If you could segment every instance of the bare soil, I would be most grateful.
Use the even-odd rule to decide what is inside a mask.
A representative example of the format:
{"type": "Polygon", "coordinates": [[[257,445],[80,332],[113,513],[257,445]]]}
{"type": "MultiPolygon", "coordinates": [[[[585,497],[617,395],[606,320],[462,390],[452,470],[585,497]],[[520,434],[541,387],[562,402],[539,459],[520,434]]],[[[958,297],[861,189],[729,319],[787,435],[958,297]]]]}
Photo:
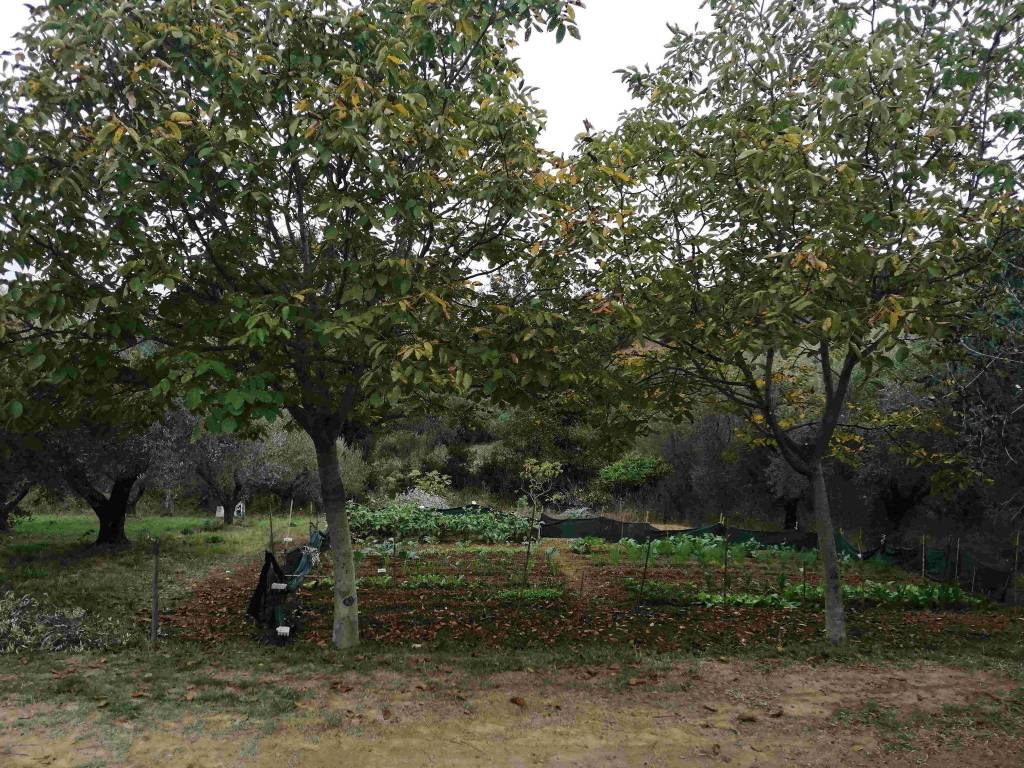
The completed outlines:
{"type": "Polygon", "coordinates": [[[301,706],[269,728],[255,725],[242,715],[214,714],[156,723],[133,721],[110,724],[82,717],[53,727],[58,704],[0,708],[0,764],[6,768],[104,766],[207,768],[280,768],[355,765],[365,768],[496,766],[723,766],[901,766],[1005,768],[1024,766],[1024,734],[1015,728],[1021,721],[1019,683],[998,674],[923,663],[907,667],[718,660],[680,664],[642,672],[629,666],[535,671],[472,676],[463,671],[348,672],[304,682],[301,706]]]}

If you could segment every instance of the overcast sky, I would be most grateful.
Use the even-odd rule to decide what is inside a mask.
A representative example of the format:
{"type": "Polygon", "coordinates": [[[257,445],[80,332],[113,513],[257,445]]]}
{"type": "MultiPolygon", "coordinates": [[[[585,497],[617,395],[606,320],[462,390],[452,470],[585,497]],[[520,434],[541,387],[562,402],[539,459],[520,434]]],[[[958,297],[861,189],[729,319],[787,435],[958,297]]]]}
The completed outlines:
{"type": "MultiPolygon", "coordinates": [[[[691,29],[696,21],[707,19],[707,12],[699,9],[702,0],[587,0],[587,7],[577,13],[582,40],[567,38],[557,46],[553,34],[535,36],[514,53],[521,59],[529,83],[539,88],[538,99],[548,114],[548,125],[542,142],[551,149],[567,152],[572,146],[574,136],[583,130],[582,121],[586,118],[599,130],[613,127],[619,113],[628,106],[630,99],[614,70],[630,65],[657,64],[661,59],[669,34],[665,23],[672,22],[691,29]]],[[[14,45],[11,36],[28,18],[21,0],[0,0],[0,51],[14,45]]]]}

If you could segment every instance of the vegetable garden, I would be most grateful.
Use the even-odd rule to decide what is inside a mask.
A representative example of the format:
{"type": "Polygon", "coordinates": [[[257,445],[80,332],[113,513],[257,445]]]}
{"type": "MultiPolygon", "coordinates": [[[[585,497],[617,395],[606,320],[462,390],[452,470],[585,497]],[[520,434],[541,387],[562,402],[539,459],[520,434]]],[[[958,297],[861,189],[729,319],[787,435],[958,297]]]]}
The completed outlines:
{"type": "MultiPolygon", "coordinates": [[[[759,647],[776,649],[816,642],[820,636],[822,589],[816,551],[750,542],[732,543],[718,535],[676,535],[642,544],[627,538],[611,544],[595,538],[526,540],[532,527],[526,517],[480,509],[442,512],[395,504],[384,508],[353,507],[352,524],[357,536],[357,573],[367,640],[382,646],[455,647],[502,646],[512,648],[602,642],[655,650],[734,650],[759,647]]],[[[954,584],[934,583],[887,563],[843,557],[844,594],[858,640],[872,646],[881,631],[927,649],[980,631],[1013,633],[1012,612],[954,584]]],[[[206,641],[232,637],[244,642],[261,642],[242,616],[252,571],[215,576],[180,605],[172,620],[184,637],[206,641]],[[204,609],[215,595],[228,595],[233,603],[212,613],[204,609]]],[[[326,558],[298,592],[295,643],[325,645],[329,639],[333,575],[326,558]]]]}

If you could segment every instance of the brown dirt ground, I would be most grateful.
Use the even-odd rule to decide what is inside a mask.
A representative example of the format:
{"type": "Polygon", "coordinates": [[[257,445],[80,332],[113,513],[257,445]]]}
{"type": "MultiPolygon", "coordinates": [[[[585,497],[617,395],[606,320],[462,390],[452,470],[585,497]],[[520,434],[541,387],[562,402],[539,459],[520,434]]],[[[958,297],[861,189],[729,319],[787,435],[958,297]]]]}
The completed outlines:
{"type": "Polygon", "coordinates": [[[356,765],[365,768],[500,766],[604,767],[663,766],[775,766],[868,767],[924,765],[940,768],[1018,768],[1024,764],[1024,735],[976,726],[972,718],[954,729],[938,717],[951,707],[990,704],[1006,697],[1017,684],[996,674],[925,664],[904,668],[720,660],[678,665],[642,678],[628,678],[629,670],[613,667],[515,672],[470,678],[460,672],[347,673],[316,681],[298,712],[281,719],[275,729],[260,728],[235,715],[218,714],[153,725],[123,723],[125,751],[114,755],[101,746],[96,723],[81,722],[55,733],[31,723],[48,708],[0,708],[0,764],[6,768],[68,767],[86,764],[138,768],[311,768],[356,765]],[[890,707],[903,718],[919,718],[896,751],[887,732],[839,713],[873,706],[890,707]]]}

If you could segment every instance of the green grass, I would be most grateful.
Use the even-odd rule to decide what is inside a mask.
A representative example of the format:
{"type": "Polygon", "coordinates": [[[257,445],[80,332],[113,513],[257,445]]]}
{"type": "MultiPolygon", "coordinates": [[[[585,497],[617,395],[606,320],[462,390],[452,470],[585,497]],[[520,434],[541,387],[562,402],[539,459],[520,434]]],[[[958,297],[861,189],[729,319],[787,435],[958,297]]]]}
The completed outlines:
{"type": "Polygon", "coordinates": [[[956,742],[965,734],[975,734],[980,731],[1008,734],[1024,733],[1024,688],[1018,688],[1004,697],[983,698],[968,705],[947,705],[938,713],[916,711],[906,714],[896,708],[871,701],[855,709],[840,709],[833,718],[838,724],[849,725],[854,724],[871,728],[888,751],[913,751],[918,740],[918,733],[924,730],[941,733],[944,739],[956,742]]]}
{"type": "Polygon", "coordinates": [[[216,567],[229,567],[238,561],[257,557],[268,538],[268,520],[251,518],[226,527],[209,517],[184,516],[132,518],[127,521],[126,533],[130,543],[126,548],[112,551],[92,546],[97,529],[97,521],[94,515],[37,515],[19,521],[13,533],[0,538],[0,587],[14,587],[19,592],[45,599],[59,607],[83,606],[96,615],[128,621],[149,609],[153,561],[152,540],[159,537],[161,543],[160,574],[161,599],[166,606],[186,593],[192,582],[216,567]]]}

